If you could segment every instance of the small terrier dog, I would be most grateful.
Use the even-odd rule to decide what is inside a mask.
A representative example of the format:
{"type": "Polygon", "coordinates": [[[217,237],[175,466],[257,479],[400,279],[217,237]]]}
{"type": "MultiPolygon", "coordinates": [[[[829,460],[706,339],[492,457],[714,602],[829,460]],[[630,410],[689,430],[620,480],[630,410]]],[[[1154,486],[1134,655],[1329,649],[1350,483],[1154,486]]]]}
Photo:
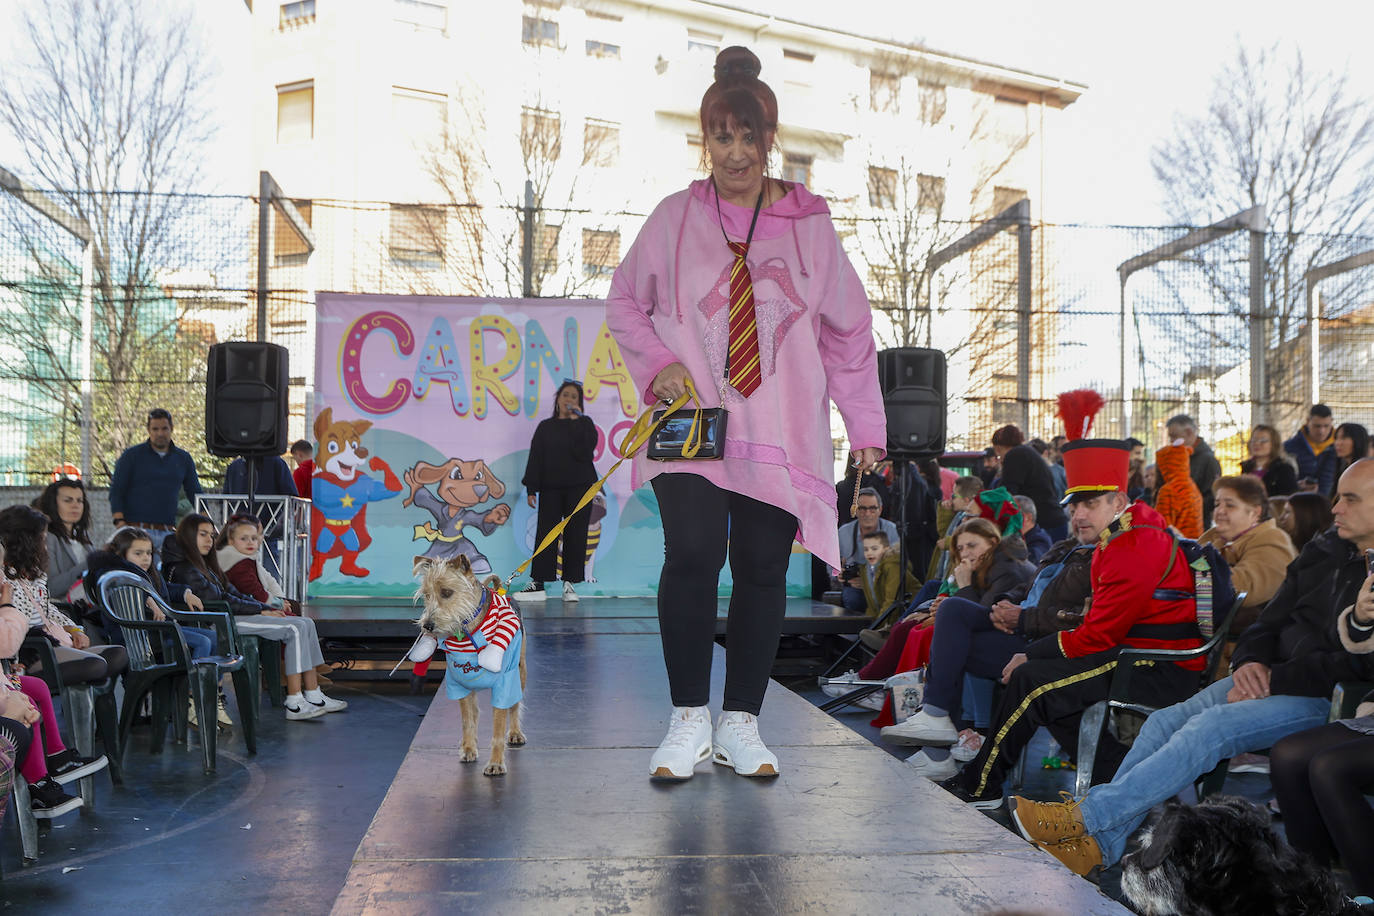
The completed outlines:
{"type": "Polygon", "coordinates": [[[1154,825],[1141,833],[1138,850],[1122,858],[1121,890],[1142,916],[1251,916],[1260,912],[1277,916],[1323,916],[1361,912],[1344,898],[1331,873],[1294,849],[1273,831],[1268,814],[1242,798],[1222,796],[1205,800],[1194,807],[1171,801],[1154,825]]]}
{"type": "Polygon", "coordinates": [[[416,622],[422,633],[408,655],[412,661],[427,660],[441,644],[446,654],[445,686],[449,697],[460,701],[462,722],[461,761],[470,762],[478,760],[476,737],[478,713],[476,690],[491,690],[493,710],[493,738],[484,776],[506,775],[505,748],[523,746],[527,740],[520,727],[520,706],[526,681],[525,640],[517,606],[495,590],[500,581],[493,575],[485,585],[477,580],[466,555],[460,554],[446,560],[415,556],[412,572],[419,580],[416,596],[423,604],[423,613],[416,622]]]}

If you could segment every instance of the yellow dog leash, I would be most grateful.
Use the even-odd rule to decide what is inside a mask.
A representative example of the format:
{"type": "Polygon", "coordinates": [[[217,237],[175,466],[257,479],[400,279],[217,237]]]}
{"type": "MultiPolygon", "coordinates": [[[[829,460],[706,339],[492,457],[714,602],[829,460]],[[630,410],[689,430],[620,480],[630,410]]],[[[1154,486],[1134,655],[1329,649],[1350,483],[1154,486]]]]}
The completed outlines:
{"type": "Polygon", "coordinates": [[[572,517],[589,503],[624,462],[634,456],[650,439],[657,428],[690,400],[694,403],[693,421],[683,445],[682,457],[688,459],[696,457],[703,443],[704,432],[701,416],[701,407],[693,383],[689,379],[685,381],[686,391],[666,409],[656,422],[653,418],[654,406],[649,407],[625,435],[620,448],[621,458],[594,484],[585,493],[570,514],[560,521],[538,544],[532,555],[502,581],[497,591],[505,595],[507,586],[530,566],[534,559],[557,540],[572,517]]]}

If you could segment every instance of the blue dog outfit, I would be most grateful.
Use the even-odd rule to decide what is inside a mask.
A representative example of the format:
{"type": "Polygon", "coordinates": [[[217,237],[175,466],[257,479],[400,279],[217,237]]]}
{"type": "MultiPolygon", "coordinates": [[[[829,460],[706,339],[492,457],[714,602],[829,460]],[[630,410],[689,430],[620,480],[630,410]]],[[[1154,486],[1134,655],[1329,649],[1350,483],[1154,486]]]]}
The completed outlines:
{"type": "Polygon", "coordinates": [[[523,694],[519,674],[519,663],[523,634],[520,620],[506,596],[484,589],[482,601],[486,608],[485,616],[475,633],[450,635],[442,644],[446,657],[445,687],[449,699],[461,699],[476,691],[491,689],[493,709],[508,709],[520,702],[523,694]],[[499,671],[492,671],[477,664],[478,654],[489,645],[505,650],[499,671]]]}

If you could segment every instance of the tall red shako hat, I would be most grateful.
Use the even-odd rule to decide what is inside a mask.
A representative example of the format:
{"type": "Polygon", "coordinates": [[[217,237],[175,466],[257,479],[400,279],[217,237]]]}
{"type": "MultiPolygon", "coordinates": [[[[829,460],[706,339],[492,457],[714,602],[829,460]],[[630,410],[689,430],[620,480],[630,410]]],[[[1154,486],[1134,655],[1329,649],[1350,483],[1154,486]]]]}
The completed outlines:
{"type": "Polygon", "coordinates": [[[1079,389],[1060,394],[1058,400],[1058,415],[1064,421],[1067,443],[1061,448],[1067,481],[1063,505],[1109,492],[1127,492],[1129,478],[1129,446],[1122,440],[1085,438],[1091,429],[1095,416],[1105,403],[1101,395],[1090,389],[1079,389]]]}

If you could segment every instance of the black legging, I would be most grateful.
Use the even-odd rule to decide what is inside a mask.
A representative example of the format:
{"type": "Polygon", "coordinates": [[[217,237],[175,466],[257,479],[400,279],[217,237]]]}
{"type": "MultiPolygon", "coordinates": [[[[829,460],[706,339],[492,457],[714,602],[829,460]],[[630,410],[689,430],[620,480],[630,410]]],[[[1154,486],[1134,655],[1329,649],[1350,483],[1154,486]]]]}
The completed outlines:
{"type": "MultiPolygon", "coordinates": [[[[99,645],[80,650],[62,646],[53,647],[57,662],[64,684],[91,683],[122,674],[128,667],[128,656],[125,647],[117,645],[99,645]]],[[[29,665],[28,672],[36,676],[43,670],[41,664],[35,661],[29,665]]]]}
{"type": "Polygon", "coordinates": [[[733,585],[727,622],[726,675],[723,710],[759,713],[777,649],[785,608],[787,571],[798,526],[794,516],[774,506],[719,488],[697,474],[675,472],[658,475],[652,482],[659,504],[665,539],[665,559],[657,592],[660,628],[673,705],[691,707],[708,705],[719,577],[728,546],[733,585]]]}
{"type": "Polygon", "coordinates": [[[1271,752],[1271,779],[1290,843],[1327,866],[1338,861],[1349,870],[1359,893],[1374,894],[1374,812],[1363,796],[1374,789],[1374,736],[1362,734],[1335,722],[1288,736],[1277,743],[1271,752]]]}

